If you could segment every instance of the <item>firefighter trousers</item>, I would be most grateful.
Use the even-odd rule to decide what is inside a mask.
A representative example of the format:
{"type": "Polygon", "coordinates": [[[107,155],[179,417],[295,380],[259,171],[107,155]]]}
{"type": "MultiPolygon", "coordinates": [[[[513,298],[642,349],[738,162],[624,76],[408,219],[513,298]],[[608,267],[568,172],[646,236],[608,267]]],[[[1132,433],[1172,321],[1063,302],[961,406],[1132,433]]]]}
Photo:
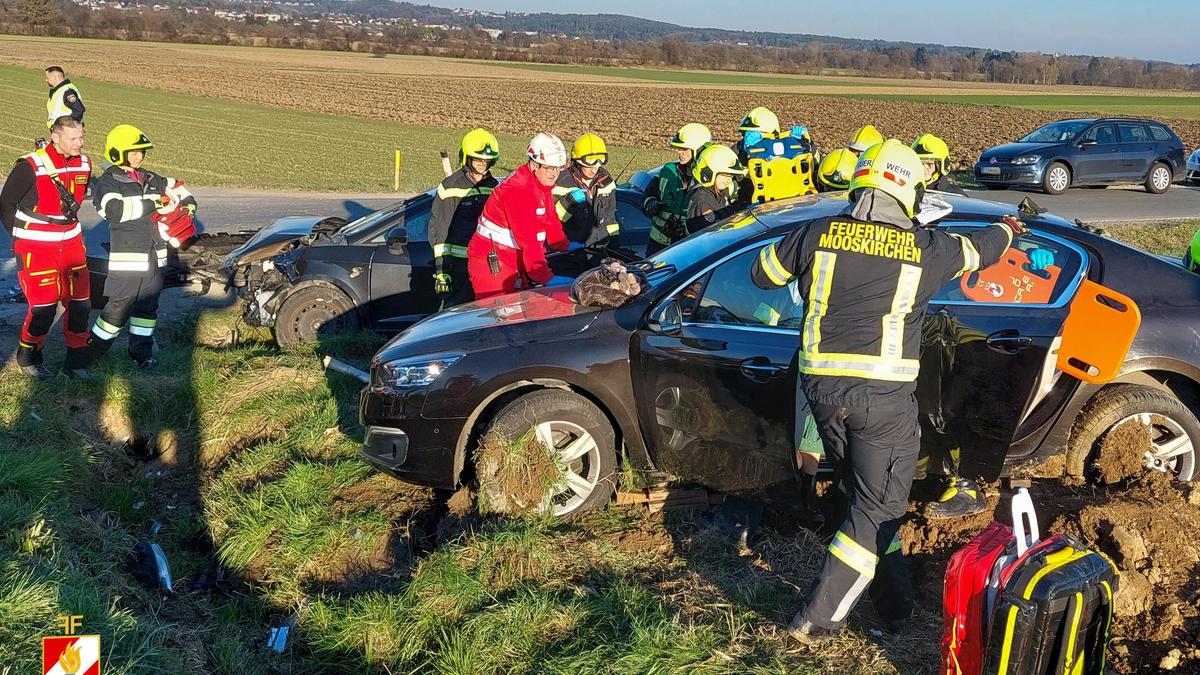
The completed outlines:
{"type": "Polygon", "coordinates": [[[120,271],[110,273],[105,286],[107,303],[93,325],[90,342],[93,359],[102,357],[108,352],[122,328],[129,322],[129,356],[140,365],[153,356],[153,334],[156,323],[159,299],[163,285],[161,270],[152,261],[147,271],[120,271]]]}
{"type": "Polygon", "coordinates": [[[493,273],[486,254],[470,257],[468,261],[469,280],[476,300],[480,300],[517,291],[532,285],[526,280],[517,258],[518,253],[507,254],[501,251],[495,258],[497,271],[493,273]]]}
{"type": "Polygon", "coordinates": [[[915,395],[898,395],[895,401],[878,400],[863,408],[812,402],[811,407],[829,462],[834,466],[835,480],[844,484],[847,496],[846,516],[830,544],[819,577],[802,610],[803,619],[828,630],[840,626],[868,588],[876,609],[885,622],[901,622],[911,614],[913,603],[912,581],[908,563],[900,547],[898,532],[907,509],[908,497],[920,448],[920,432],[915,395]]]}
{"type": "Polygon", "coordinates": [[[87,327],[91,308],[90,297],[90,277],[82,235],[62,241],[39,241],[22,238],[15,238],[13,250],[18,269],[18,281],[29,307],[20,331],[20,345],[32,355],[40,353],[46,337],[55,319],[59,303],[64,307],[63,329],[68,353],[68,368],[77,367],[87,345],[87,327]]]}

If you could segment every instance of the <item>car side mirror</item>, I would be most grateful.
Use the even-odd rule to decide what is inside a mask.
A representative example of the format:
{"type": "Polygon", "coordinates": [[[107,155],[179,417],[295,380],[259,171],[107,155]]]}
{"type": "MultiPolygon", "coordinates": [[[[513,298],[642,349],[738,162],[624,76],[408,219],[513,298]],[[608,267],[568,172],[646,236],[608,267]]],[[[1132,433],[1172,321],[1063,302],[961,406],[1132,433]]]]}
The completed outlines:
{"type": "Polygon", "coordinates": [[[649,328],[656,332],[664,334],[674,334],[681,330],[682,324],[682,316],[680,304],[678,298],[673,298],[666,303],[657,308],[648,319],[649,328]]]}
{"type": "Polygon", "coordinates": [[[1085,139],[1079,141],[1077,145],[1081,148],[1086,146],[1090,146],[1097,145],[1098,141],[1094,139],[1085,139]]]}
{"type": "Polygon", "coordinates": [[[386,238],[386,243],[389,253],[393,255],[403,255],[405,252],[405,247],[408,242],[408,238],[407,229],[403,226],[397,226],[388,231],[386,238]]]}

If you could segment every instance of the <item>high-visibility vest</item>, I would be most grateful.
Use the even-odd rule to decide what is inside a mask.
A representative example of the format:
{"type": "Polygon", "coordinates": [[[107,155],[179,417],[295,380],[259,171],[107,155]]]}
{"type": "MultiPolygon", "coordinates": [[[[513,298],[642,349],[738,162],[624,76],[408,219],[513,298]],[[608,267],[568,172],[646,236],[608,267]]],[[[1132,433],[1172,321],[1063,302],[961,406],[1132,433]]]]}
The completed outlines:
{"type": "Polygon", "coordinates": [[[47,124],[47,128],[50,128],[55,120],[62,116],[71,115],[72,109],[66,104],[65,99],[67,93],[73,92],[76,96],[81,98],[79,91],[73,83],[68,83],[53,91],[50,95],[47,101],[47,111],[48,115],[47,124]]]}

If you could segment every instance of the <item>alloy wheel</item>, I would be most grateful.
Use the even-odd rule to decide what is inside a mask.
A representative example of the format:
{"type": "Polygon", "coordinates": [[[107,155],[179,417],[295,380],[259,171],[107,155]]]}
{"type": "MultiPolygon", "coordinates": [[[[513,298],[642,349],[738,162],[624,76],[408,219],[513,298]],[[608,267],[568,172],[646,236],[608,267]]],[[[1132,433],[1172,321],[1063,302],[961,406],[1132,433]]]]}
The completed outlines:
{"type": "Polygon", "coordinates": [[[1154,171],[1151,178],[1152,183],[1156,190],[1163,191],[1169,187],[1171,175],[1168,169],[1160,165],[1154,171]]]}
{"type": "Polygon", "coordinates": [[[1057,192],[1064,191],[1069,187],[1070,178],[1069,173],[1064,167],[1058,166],[1052,168],[1049,177],[1049,183],[1052,189],[1057,192]]]}
{"type": "Polygon", "coordinates": [[[568,514],[578,509],[595,490],[600,479],[600,449],[596,440],[582,426],[566,421],[548,421],[536,425],[535,432],[538,439],[550,450],[552,458],[560,471],[561,479],[541,505],[541,510],[557,516],[568,514]]]}

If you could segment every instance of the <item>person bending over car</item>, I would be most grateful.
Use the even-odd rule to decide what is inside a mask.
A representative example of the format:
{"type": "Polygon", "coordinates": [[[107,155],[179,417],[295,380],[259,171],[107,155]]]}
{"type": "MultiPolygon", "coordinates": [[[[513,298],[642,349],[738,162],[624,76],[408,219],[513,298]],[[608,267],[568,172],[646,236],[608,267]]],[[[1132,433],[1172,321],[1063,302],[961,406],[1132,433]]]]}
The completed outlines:
{"type": "Polygon", "coordinates": [[[546,246],[556,251],[565,251],[569,245],[555,206],[552,189],[567,162],[567,152],[561,140],[555,135],[542,132],[533,137],[527,150],[528,161],[496,187],[485,204],[467,249],[469,277],[477,300],[554,282],[570,282],[565,278],[555,278],[546,260],[546,246]]]}
{"type": "Polygon", "coordinates": [[[685,236],[689,236],[735,212],[744,205],[731,201],[731,191],[735,180],[747,173],[745,168],[739,163],[735,152],[726,146],[714,144],[705,149],[700,155],[693,170],[694,183],[690,191],[689,202],[684,230],[685,236]]]}
{"type": "Polygon", "coordinates": [[[441,301],[441,309],[471,301],[474,296],[467,270],[467,248],[485,204],[498,182],[491,174],[491,169],[500,156],[499,145],[494,135],[481,128],[470,130],[462,139],[459,153],[460,169],[448,176],[438,185],[432,206],[428,229],[430,243],[433,247],[435,268],[434,289],[441,301]]]}
{"type": "Polygon", "coordinates": [[[889,630],[899,630],[911,614],[913,602],[912,580],[898,538],[920,449],[920,434],[915,389],[918,374],[922,322],[931,298],[947,281],[997,262],[1015,237],[1025,232],[1022,222],[1010,217],[970,234],[950,233],[937,228],[921,228],[914,222],[925,190],[922,162],[911,148],[892,138],[863,151],[849,186],[850,206],[840,215],[816,219],[761,250],[750,275],[759,288],[775,289],[797,280],[804,307],[799,364],[802,386],[836,479],[846,488],[847,514],[830,545],[817,583],[787,630],[796,640],[812,645],[836,634],[865,591],[870,591],[876,608],[889,630]]]}

